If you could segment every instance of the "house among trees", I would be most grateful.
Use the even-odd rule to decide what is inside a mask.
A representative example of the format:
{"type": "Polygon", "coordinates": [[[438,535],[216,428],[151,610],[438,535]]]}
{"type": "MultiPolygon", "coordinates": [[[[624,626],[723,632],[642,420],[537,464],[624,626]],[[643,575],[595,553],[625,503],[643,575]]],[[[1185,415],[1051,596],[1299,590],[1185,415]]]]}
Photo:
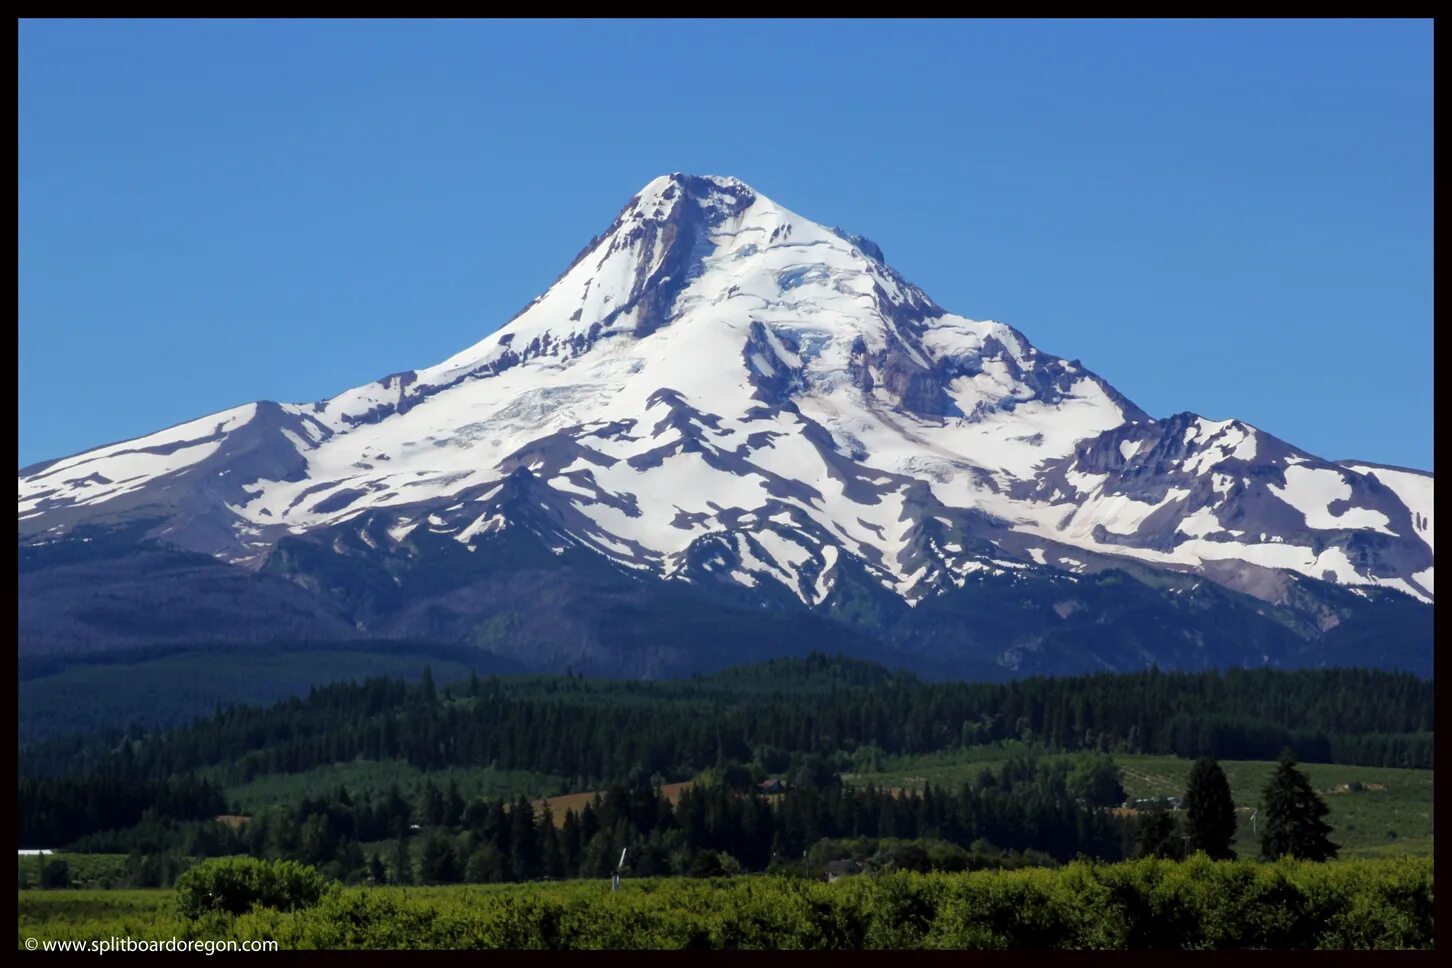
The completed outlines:
{"type": "Polygon", "coordinates": [[[841,859],[828,862],[825,868],[826,881],[830,883],[843,876],[861,873],[862,867],[857,861],[850,859],[841,859]]]}
{"type": "Polygon", "coordinates": [[[786,785],[781,779],[773,778],[761,782],[757,784],[758,792],[762,794],[780,794],[785,792],[786,785]]]}
{"type": "Polygon", "coordinates": [[[1174,810],[1181,810],[1182,800],[1181,796],[1155,796],[1129,800],[1124,803],[1124,808],[1131,808],[1137,811],[1148,811],[1161,809],[1174,810]]]}

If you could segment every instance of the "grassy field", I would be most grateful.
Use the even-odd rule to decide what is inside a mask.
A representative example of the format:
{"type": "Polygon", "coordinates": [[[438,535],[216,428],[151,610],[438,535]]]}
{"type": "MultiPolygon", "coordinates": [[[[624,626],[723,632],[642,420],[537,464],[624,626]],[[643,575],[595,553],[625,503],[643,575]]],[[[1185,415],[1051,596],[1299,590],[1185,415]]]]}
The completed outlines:
{"type": "Polygon", "coordinates": [[[130,934],[138,938],[162,938],[187,929],[187,924],[177,915],[174,891],[168,889],[126,890],[71,889],[67,890],[20,890],[18,909],[19,937],[21,945],[29,937],[44,939],[77,938],[99,938],[130,934]]]}
{"type": "MultiPolygon", "coordinates": [[[[1299,765],[1331,809],[1327,820],[1336,829],[1331,838],[1342,846],[1347,857],[1404,854],[1431,855],[1433,844],[1433,771],[1320,764],[1299,765]]],[[[1121,765],[1124,785],[1131,796],[1182,794],[1191,761],[1170,757],[1124,757],[1117,760],[1121,765]]],[[[1243,809],[1236,847],[1243,852],[1254,848],[1248,822],[1250,811],[1258,807],[1261,794],[1277,764],[1261,761],[1226,761],[1221,764],[1230,783],[1233,799],[1243,809]]]]}
{"type": "Polygon", "coordinates": [[[180,916],[171,891],[20,891],[17,942],[112,938],[276,939],[281,948],[694,948],[732,949],[879,948],[1430,948],[1433,936],[1431,862],[1415,859],[1305,864],[1213,863],[1202,857],[1183,863],[1155,861],[955,874],[890,874],[844,878],[834,883],[768,876],[627,880],[616,895],[605,880],[482,886],[335,889],[314,906],[291,912],[261,909],[237,916],[213,913],[193,922],[180,916]]]}
{"type": "MultiPolygon", "coordinates": [[[[1433,771],[1310,763],[1299,766],[1321,793],[1331,811],[1327,820],[1335,829],[1331,839],[1341,845],[1344,858],[1406,855],[1431,856],[1433,844],[1433,771]],[[1358,782],[1363,789],[1352,792],[1358,782]]],[[[1025,751],[1021,748],[979,747],[959,754],[885,760],[882,771],[850,775],[848,782],[917,790],[927,783],[955,790],[985,767],[1025,751]]],[[[1193,760],[1167,756],[1116,755],[1126,793],[1131,797],[1182,794],[1193,760]]],[[[1277,764],[1266,761],[1222,761],[1241,818],[1236,845],[1240,854],[1253,856],[1257,849],[1248,820],[1277,764]]]]}

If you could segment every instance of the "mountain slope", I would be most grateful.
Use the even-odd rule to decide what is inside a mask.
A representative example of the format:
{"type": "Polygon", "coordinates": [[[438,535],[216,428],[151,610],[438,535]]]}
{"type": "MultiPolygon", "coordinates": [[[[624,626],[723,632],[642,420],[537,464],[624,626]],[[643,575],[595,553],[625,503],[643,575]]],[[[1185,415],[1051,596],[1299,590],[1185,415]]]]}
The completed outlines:
{"type": "MultiPolygon", "coordinates": [[[[652,180],[549,289],[498,331],[437,366],[395,375],[311,405],[256,403],[20,472],[20,545],[72,544],[84,529],[143,528],[144,537],[301,588],[358,634],[464,632],[453,615],[486,616],[501,597],[538,602],[553,578],[528,588],[498,567],[502,535],[522,532],[512,551],[604,566],[659,593],[660,579],[689,599],[822,616],[880,640],[914,641],[861,618],[861,611],[914,615],[922,604],[966,594],[986,582],[1070,586],[1110,569],[1162,598],[1211,580],[1266,623],[1264,657],[1296,648],[1271,639],[1312,640],[1353,611],[1407,595],[1432,600],[1431,474],[1319,459],[1246,424],[1182,414],[1156,421],[1079,363],[1044,354],[1008,325],[951,315],[891,269],[873,242],[810,222],[732,179],[675,175],[652,180]]],[[[1013,645],[1000,639],[958,649],[962,659],[1011,666],[1013,645]]],[[[548,611],[543,642],[571,624],[558,601],[548,611]]]]}

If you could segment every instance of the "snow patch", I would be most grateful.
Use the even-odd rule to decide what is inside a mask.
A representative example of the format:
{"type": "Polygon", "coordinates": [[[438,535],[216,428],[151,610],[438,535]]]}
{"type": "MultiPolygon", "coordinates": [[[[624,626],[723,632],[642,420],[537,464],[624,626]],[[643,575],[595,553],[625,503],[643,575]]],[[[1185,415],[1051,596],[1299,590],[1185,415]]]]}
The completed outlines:
{"type": "Polygon", "coordinates": [[[1375,510],[1355,507],[1348,508],[1338,515],[1330,513],[1329,504],[1349,499],[1354,491],[1341,471],[1327,468],[1306,467],[1297,465],[1284,468],[1286,484],[1283,488],[1270,483],[1267,488],[1282,500],[1303,513],[1308,527],[1319,529],[1366,529],[1389,535],[1395,535],[1387,526],[1389,522],[1385,515],[1375,510]]]}

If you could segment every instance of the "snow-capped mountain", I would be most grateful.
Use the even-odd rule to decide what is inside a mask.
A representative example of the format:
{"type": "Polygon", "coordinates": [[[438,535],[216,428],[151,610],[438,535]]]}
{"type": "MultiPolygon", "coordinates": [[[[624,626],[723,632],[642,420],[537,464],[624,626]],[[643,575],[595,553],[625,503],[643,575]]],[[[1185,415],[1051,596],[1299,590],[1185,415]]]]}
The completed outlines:
{"type": "MultiPolygon", "coordinates": [[[[1335,584],[1370,602],[1392,589],[1428,603],[1433,599],[1432,476],[1418,471],[1320,459],[1237,420],[1213,421],[1187,413],[1155,420],[1079,363],[1044,354],[1010,325],[955,316],[893,271],[872,241],[806,220],[732,178],[673,175],[652,180],[549,288],[502,328],[436,366],[394,375],[310,405],[257,402],[19,472],[21,555],[124,530],[150,547],[196,553],[326,599],[330,623],[370,631],[477,636],[478,603],[497,593],[475,582],[440,602],[433,587],[428,608],[471,617],[459,628],[436,616],[427,630],[402,620],[411,607],[399,597],[424,559],[491,556],[506,532],[526,533],[560,559],[586,553],[637,581],[697,589],[809,611],[861,629],[845,599],[884,596],[909,610],[983,582],[1052,582],[1065,589],[1104,571],[1127,572],[1180,592],[1209,580],[1266,615],[1290,608],[1329,629],[1326,605],[1306,611],[1307,590],[1335,584]],[[365,606],[343,591],[349,570],[385,573],[394,589],[370,592],[365,606]],[[333,558],[320,579],[316,554],[333,558]]],[[[1017,645],[1006,641],[992,654],[1001,665],[1017,645]]]]}

